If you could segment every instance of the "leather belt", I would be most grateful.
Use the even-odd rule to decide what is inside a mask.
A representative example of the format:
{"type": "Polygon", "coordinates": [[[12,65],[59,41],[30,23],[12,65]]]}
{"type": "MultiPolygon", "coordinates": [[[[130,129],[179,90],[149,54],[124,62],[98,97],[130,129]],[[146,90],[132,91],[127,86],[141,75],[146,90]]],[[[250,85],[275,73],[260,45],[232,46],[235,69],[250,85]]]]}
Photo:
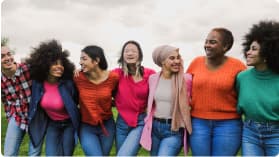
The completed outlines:
{"type": "Polygon", "coordinates": [[[153,119],[159,122],[164,123],[170,124],[172,121],[172,119],[170,119],[158,118],[154,117],[153,119]]]}

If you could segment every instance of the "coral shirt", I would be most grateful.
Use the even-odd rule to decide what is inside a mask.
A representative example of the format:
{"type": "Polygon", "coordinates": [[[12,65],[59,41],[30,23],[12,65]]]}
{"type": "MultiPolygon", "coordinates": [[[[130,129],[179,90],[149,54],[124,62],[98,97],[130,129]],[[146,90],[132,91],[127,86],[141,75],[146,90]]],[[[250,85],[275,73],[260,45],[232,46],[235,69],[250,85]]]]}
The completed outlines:
{"type": "Polygon", "coordinates": [[[187,72],[193,75],[192,93],[192,97],[191,108],[192,106],[191,115],[194,117],[205,119],[233,119],[241,117],[237,112],[237,97],[235,89],[235,82],[237,74],[247,68],[242,62],[232,57],[228,57],[226,61],[222,66],[217,69],[213,71],[208,70],[205,63],[205,57],[198,57],[193,60],[188,69],[187,72]]]}
{"type": "Polygon", "coordinates": [[[104,81],[98,84],[95,84],[89,81],[83,72],[80,72],[78,77],[73,78],[79,92],[79,102],[81,114],[81,121],[92,125],[102,125],[104,120],[108,120],[112,117],[112,113],[111,109],[112,105],[112,92],[115,88],[117,85],[119,78],[118,74],[114,73],[115,72],[110,72],[108,78],[104,81]]]}

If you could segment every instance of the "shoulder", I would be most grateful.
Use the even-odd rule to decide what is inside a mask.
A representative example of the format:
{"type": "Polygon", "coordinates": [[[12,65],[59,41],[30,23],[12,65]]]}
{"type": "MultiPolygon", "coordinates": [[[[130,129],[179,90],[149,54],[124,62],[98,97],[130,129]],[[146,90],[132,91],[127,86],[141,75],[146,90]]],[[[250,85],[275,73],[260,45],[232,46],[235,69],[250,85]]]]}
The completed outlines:
{"type": "Polygon", "coordinates": [[[74,75],[73,80],[76,84],[79,84],[88,80],[85,75],[81,70],[78,75],[79,76],[75,76],[74,75]]]}
{"type": "Polygon", "coordinates": [[[123,71],[121,68],[115,68],[109,71],[116,73],[120,75],[124,72],[123,71]]]}
{"type": "Polygon", "coordinates": [[[40,82],[36,80],[32,80],[32,86],[34,87],[35,86],[42,85],[42,82],[40,82]]]}
{"type": "Polygon", "coordinates": [[[22,69],[24,71],[29,71],[29,67],[28,64],[24,63],[17,63],[18,69],[22,69]]]}
{"type": "Polygon", "coordinates": [[[228,61],[235,65],[236,66],[237,66],[241,68],[246,69],[246,67],[244,63],[240,60],[236,58],[232,57],[228,57],[228,61]]]}
{"type": "Polygon", "coordinates": [[[199,56],[195,58],[191,61],[191,62],[186,71],[189,73],[193,73],[194,70],[195,72],[195,69],[203,65],[205,58],[204,56],[199,56]]]}
{"type": "Polygon", "coordinates": [[[191,67],[201,63],[204,62],[205,58],[205,56],[197,56],[199,57],[195,57],[190,63],[189,67],[191,67]]]}
{"type": "Polygon", "coordinates": [[[188,73],[184,73],[184,78],[187,82],[187,80],[192,80],[192,74],[188,73]]]}
{"type": "Polygon", "coordinates": [[[119,80],[119,74],[117,72],[113,71],[109,71],[109,77],[114,80],[119,80]]]}
{"type": "Polygon", "coordinates": [[[151,74],[149,77],[149,81],[151,81],[155,80],[160,76],[160,72],[156,72],[158,73],[151,74]]]}
{"type": "Polygon", "coordinates": [[[246,77],[251,75],[251,70],[253,69],[248,69],[243,71],[242,70],[239,74],[238,72],[237,79],[242,79],[246,77]]]}
{"type": "Polygon", "coordinates": [[[199,56],[195,58],[191,61],[191,64],[199,63],[204,61],[205,60],[205,56],[199,56]]]}
{"type": "Polygon", "coordinates": [[[148,75],[149,76],[157,72],[154,71],[156,70],[154,70],[150,68],[143,67],[144,69],[144,75],[148,75]]]}
{"type": "Polygon", "coordinates": [[[62,80],[63,84],[67,85],[68,86],[73,86],[74,85],[73,80],[67,80],[69,79],[65,80],[62,80]]]}

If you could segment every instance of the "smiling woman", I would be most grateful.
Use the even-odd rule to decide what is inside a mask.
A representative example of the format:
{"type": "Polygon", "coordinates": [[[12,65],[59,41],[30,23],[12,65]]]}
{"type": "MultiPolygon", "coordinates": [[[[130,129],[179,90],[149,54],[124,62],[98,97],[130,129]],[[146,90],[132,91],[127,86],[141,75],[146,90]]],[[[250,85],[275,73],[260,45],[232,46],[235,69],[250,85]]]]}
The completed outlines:
{"type": "Polygon", "coordinates": [[[206,56],[201,56],[194,59],[190,65],[187,71],[193,75],[191,110],[193,132],[190,136],[190,144],[194,156],[234,156],[236,155],[241,143],[241,124],[242,124],[240,116],[236,111],[236,107],[237,95],[234,87],[236,74],[245,69],[245,65],[240,61],[232,57],[226,55],[232,46],[234,39],[231,31],[225,28],[215,28],[211,30],[206,38],[204,46],[206,56]]]}
{"type": "Polygon", "coordinates": [[[243,127],[242,142],[242,156],[278,156],[279,148],[279,104],[279,62],[278,64],[279,56],[279,22],[275,21],[262,21],[257,24],[253,25],[249,32],[245,36],[243,44],[244,50],[244,56],[245,56],[247,65],[254,67],[238,74],[236,81],[236,88],[238,92],[238,104],[237,102],[238,111],[244,115],[245,119],[243,127]]]}
{"type": "Polygon", "coordinates": [[[46,137],[46,156],[70,156],[73,154],[75,146],[75,135],[79,126],[79,110],[77,107],[77,92],[72,80],[74,67],[73,63],[70,62],[68,58],[69,54],[68,51],[62,51],[62,47],[58,41],[54,40],[43,42],[37,47],[35,48],[26,62],[30,65],[30,73],[32,80],[32,92],[31,101],[29,107],[29,129],[30,139],[34,146],[41,146],[45,135],[46,137]]]}

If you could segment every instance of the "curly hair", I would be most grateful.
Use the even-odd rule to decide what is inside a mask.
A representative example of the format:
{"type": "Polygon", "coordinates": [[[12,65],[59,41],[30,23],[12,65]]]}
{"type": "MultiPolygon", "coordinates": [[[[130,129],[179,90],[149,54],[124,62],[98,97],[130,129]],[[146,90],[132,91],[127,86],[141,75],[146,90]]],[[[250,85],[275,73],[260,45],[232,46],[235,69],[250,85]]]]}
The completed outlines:
{"type": "Polygon", "coordinates": [[[31,79],[36,80],[40,82],[42,82],[46,80],[48,76],[50,68],[50,66],[58,60],[62,60],[61,61],[64,67],[64,71],[62,77],[59,79],[66,80],[71,80],[73,77],[73,73],[75,69],[75,67],[73,63],[68,59],[69,53],[67,50],[62,51],[62,47],[60,43],[56,40],[49,40],[51,41],[41,42],[40,44],[37,48],[33,48],[33,50],[30,55],[30,58],[27,59],[26,62],[30,67],[30,73],[31,79]]]}
{"type": "Polygon", "coordinates": [[[226,52],[230,50],[231,49],[234,42],[234,38],[232,32],[229,30],[225,28],[220,27],[218,28],[213,28],[212,31],[215,31],[221,34],[223,40],[222,41],[224,47],[228,47],[227,48],[226,52]]]}
{"type": "Polygon", "coordinates": [[[269,69],[276,73],[279,73],[279,22],[275,21],[261,21],[257,24],[254,24],[250,30],[244,37],[244,42],[242,43],[244,56],[246,59],[247,55],[247,52],[250,48],[251,43],[254,41],[258,42],[260,46],[260,52],[259,50],[260,57],[261,57],[266,60],[266,63],[269,69]]]}

